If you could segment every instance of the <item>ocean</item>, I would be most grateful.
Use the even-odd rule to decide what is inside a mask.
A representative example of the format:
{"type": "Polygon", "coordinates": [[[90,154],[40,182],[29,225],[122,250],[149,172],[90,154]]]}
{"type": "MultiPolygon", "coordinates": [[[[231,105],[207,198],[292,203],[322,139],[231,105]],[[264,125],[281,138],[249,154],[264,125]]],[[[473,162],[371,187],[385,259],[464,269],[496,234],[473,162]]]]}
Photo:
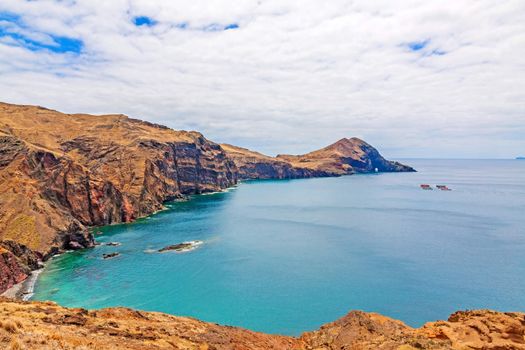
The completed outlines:
{"type": "Polygon", "coordinates": [[[504,311],[525,311],[525,160],[433,160],[411,159],[403,162],[416,168],[418,173],[388,173],[312,179],[247,181],[226,192],[192,197],[189,201],[167,203],[167,210],[132,223],[96,228],[98,243],[121,242],[120,246],[99,246],[93,249],[64,254],[51,260],[37,281],[33,300],[54,300],[64,306],[92,308],[122,306],[194,317],[208,321],[272,333],[296,335],[336,319],[355,309],[380,313],[403,321],[412,326],[419,326],[428,321],[443,319],[456,310],[486,308],[504,311]],[[163,246],[201,239],[203,244],[193,251],[157,253],[163,246]],[[423,183],[448,185],[453,191],[424,191],[418,186],[423,183]],[[120,256],[110,259],[102,259],[104,253],[120,252],[120,256]]]}

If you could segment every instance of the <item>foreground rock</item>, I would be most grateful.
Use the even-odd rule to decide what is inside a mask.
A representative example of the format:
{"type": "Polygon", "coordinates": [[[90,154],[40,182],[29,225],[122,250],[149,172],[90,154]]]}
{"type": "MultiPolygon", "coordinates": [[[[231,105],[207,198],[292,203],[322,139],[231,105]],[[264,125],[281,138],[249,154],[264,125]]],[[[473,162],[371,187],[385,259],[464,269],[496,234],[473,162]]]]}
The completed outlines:
{"type": "Polygon", "coordinates": [[[205,349],[228,350],[287,349],[291,350],[322,349],[396,349],[400,350],[421,349],[474,349],[497,350],[525,349],[525,313],[502,313],[483,310],[455,313],[446,321],[431,322],[418,329],[411,328],[398,321],[377,314],[354,311],[335,322],[324,325],[317,331],[305,333],[300,338],[263,334],[235,327],[222,326],[189,318],[172,316],[160,313],[136,311],[124,308],[115,308],[89,311],[82,309],[68,309],[49,302],[20,302],[0,298],[0,348],[5,349],[205,349]]]}
{"type": "Polygon", "coordinates": [[[103,259],[109,259],[114,258],[120,256],[120,253],[116,252],[112,252],[114,253],[109,253],[103,254],[103,259]]]}

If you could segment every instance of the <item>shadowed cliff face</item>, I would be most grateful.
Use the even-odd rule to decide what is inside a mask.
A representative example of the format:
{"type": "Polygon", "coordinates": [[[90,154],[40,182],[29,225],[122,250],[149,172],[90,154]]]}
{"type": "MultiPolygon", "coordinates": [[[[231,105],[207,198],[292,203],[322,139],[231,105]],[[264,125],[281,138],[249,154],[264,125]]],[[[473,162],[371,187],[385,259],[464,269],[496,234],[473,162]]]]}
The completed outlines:
{"type": "Polygon", "coordinates": [[[325,171],[298,166],[295,166],[287,161],[272,157],[243,148],[227,144],[222,144],[221,146],[236,165],[239,179],[289,179],[332,176],[337,175],[325,171]]]}
{"type": "Polygon", "coordinates": [[[29,349],[207,349],[225,350],[240,349],[246,350],[267,349],[297,350],[384,349],[410,350],[417,349],[473,349],[496,350],[525,349],[525,313],[503,313],[484,310],[454,313],[447,321],[431,322],[418,329],[411,328],[401,322],[377,314],[354,311],[334,322],[322,326],[319,330],[305,333],[299,338],[265,334],[234,327],[222,326],[189,318],[172,316],[160,313],[138,311],[122,308],[115,308],[89,311],[84,309],[73,309],[63,308],[51,302],[19,302],[0,298],[0,348],[29,349]]]}

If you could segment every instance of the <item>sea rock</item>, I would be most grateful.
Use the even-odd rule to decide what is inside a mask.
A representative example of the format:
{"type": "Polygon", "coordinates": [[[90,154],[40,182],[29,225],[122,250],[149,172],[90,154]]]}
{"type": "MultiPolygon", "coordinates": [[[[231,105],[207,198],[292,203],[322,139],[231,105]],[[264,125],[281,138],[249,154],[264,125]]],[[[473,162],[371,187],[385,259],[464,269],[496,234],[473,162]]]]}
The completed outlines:
{"type": "Polygon", "coordinates": [[[103,254],[103,259],[108,259],[120,256],[120,253],[116,252],[112,252],[114,253],[109,253],[103,254]]]}
{"type": "Polygon", "coordinates": [[[119,242],[108,242],[104,244],[107,246],[119,246],[122,244],[119,242]]]}
{"type": "Polygon", "coordinates": [[[158,252],[166,252],[170,251],[183,252],[192,250],[202,244],[202,241],[190,241],[188,242],[184,242],[164,247],[158,250],[158,252]]]}

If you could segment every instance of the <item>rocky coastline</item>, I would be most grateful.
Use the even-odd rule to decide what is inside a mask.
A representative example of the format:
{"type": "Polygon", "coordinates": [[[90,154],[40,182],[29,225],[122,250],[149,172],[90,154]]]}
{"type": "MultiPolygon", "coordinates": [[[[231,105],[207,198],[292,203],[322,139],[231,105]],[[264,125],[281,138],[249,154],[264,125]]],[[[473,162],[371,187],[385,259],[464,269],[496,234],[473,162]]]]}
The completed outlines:
{"type": "MultiPolygon", "coordinates": [[[[112,349],[116,348],[139,349],[382,349],[525,349],[525,313],[504,313],[486,310],[456,312],[446,321],[431,322],[416,330],[398,321],[377,314],[354,311],[341,319],[298,337],[276,336],[169,315],[118,308],[91,311],[65,308],[49,302],[26,302],[44,262],[55,255],[67,251],[93,247],[96,241],[88,228],[117,223],[126,223],[162,210],[165,202],[185,198],[190,195],[211,193],[226,190],[244,180],[259,179],[287,179],[349,175],[356,173],[416,171],[411,167],[384,159],[375,148],[358,138],[344,138],[322,149],[302,155],[282,155],[271,157],[240,147],[216,144],[197,132],[176,131],[162,126],[117,115],[96,116],[81,114],[65,114],[40,107],[0,103],[0,293],[7,297],[0,297],[0,347],[8,349],[112,349]]],[[[197,247],[196,242],[183,242],[159,250],[180,252],[197,247]]]]}
{"type": "Polygon", "coordinates": [[[65,114],[41,107],[0,103],[0,241],[2,248],[0,252],[0,293],[25,280],[40,263],[61,252],[94,247],[95,241],[88,228],[111,224],[131,222],[161,210],[165,202],[184,198],[190,195],[221,191],[236,185],[239,181],[253,179],[283,179],[347,175],[360,172],[391,171],[415,171],[410,167],[384,159],[375,148],[357,138],[343,139],[321,150],[300,156],[285,156],[271,157],[239,147],[214,143],[198,132],[176,131],[163,126],[118,115],[65,114]]]}

